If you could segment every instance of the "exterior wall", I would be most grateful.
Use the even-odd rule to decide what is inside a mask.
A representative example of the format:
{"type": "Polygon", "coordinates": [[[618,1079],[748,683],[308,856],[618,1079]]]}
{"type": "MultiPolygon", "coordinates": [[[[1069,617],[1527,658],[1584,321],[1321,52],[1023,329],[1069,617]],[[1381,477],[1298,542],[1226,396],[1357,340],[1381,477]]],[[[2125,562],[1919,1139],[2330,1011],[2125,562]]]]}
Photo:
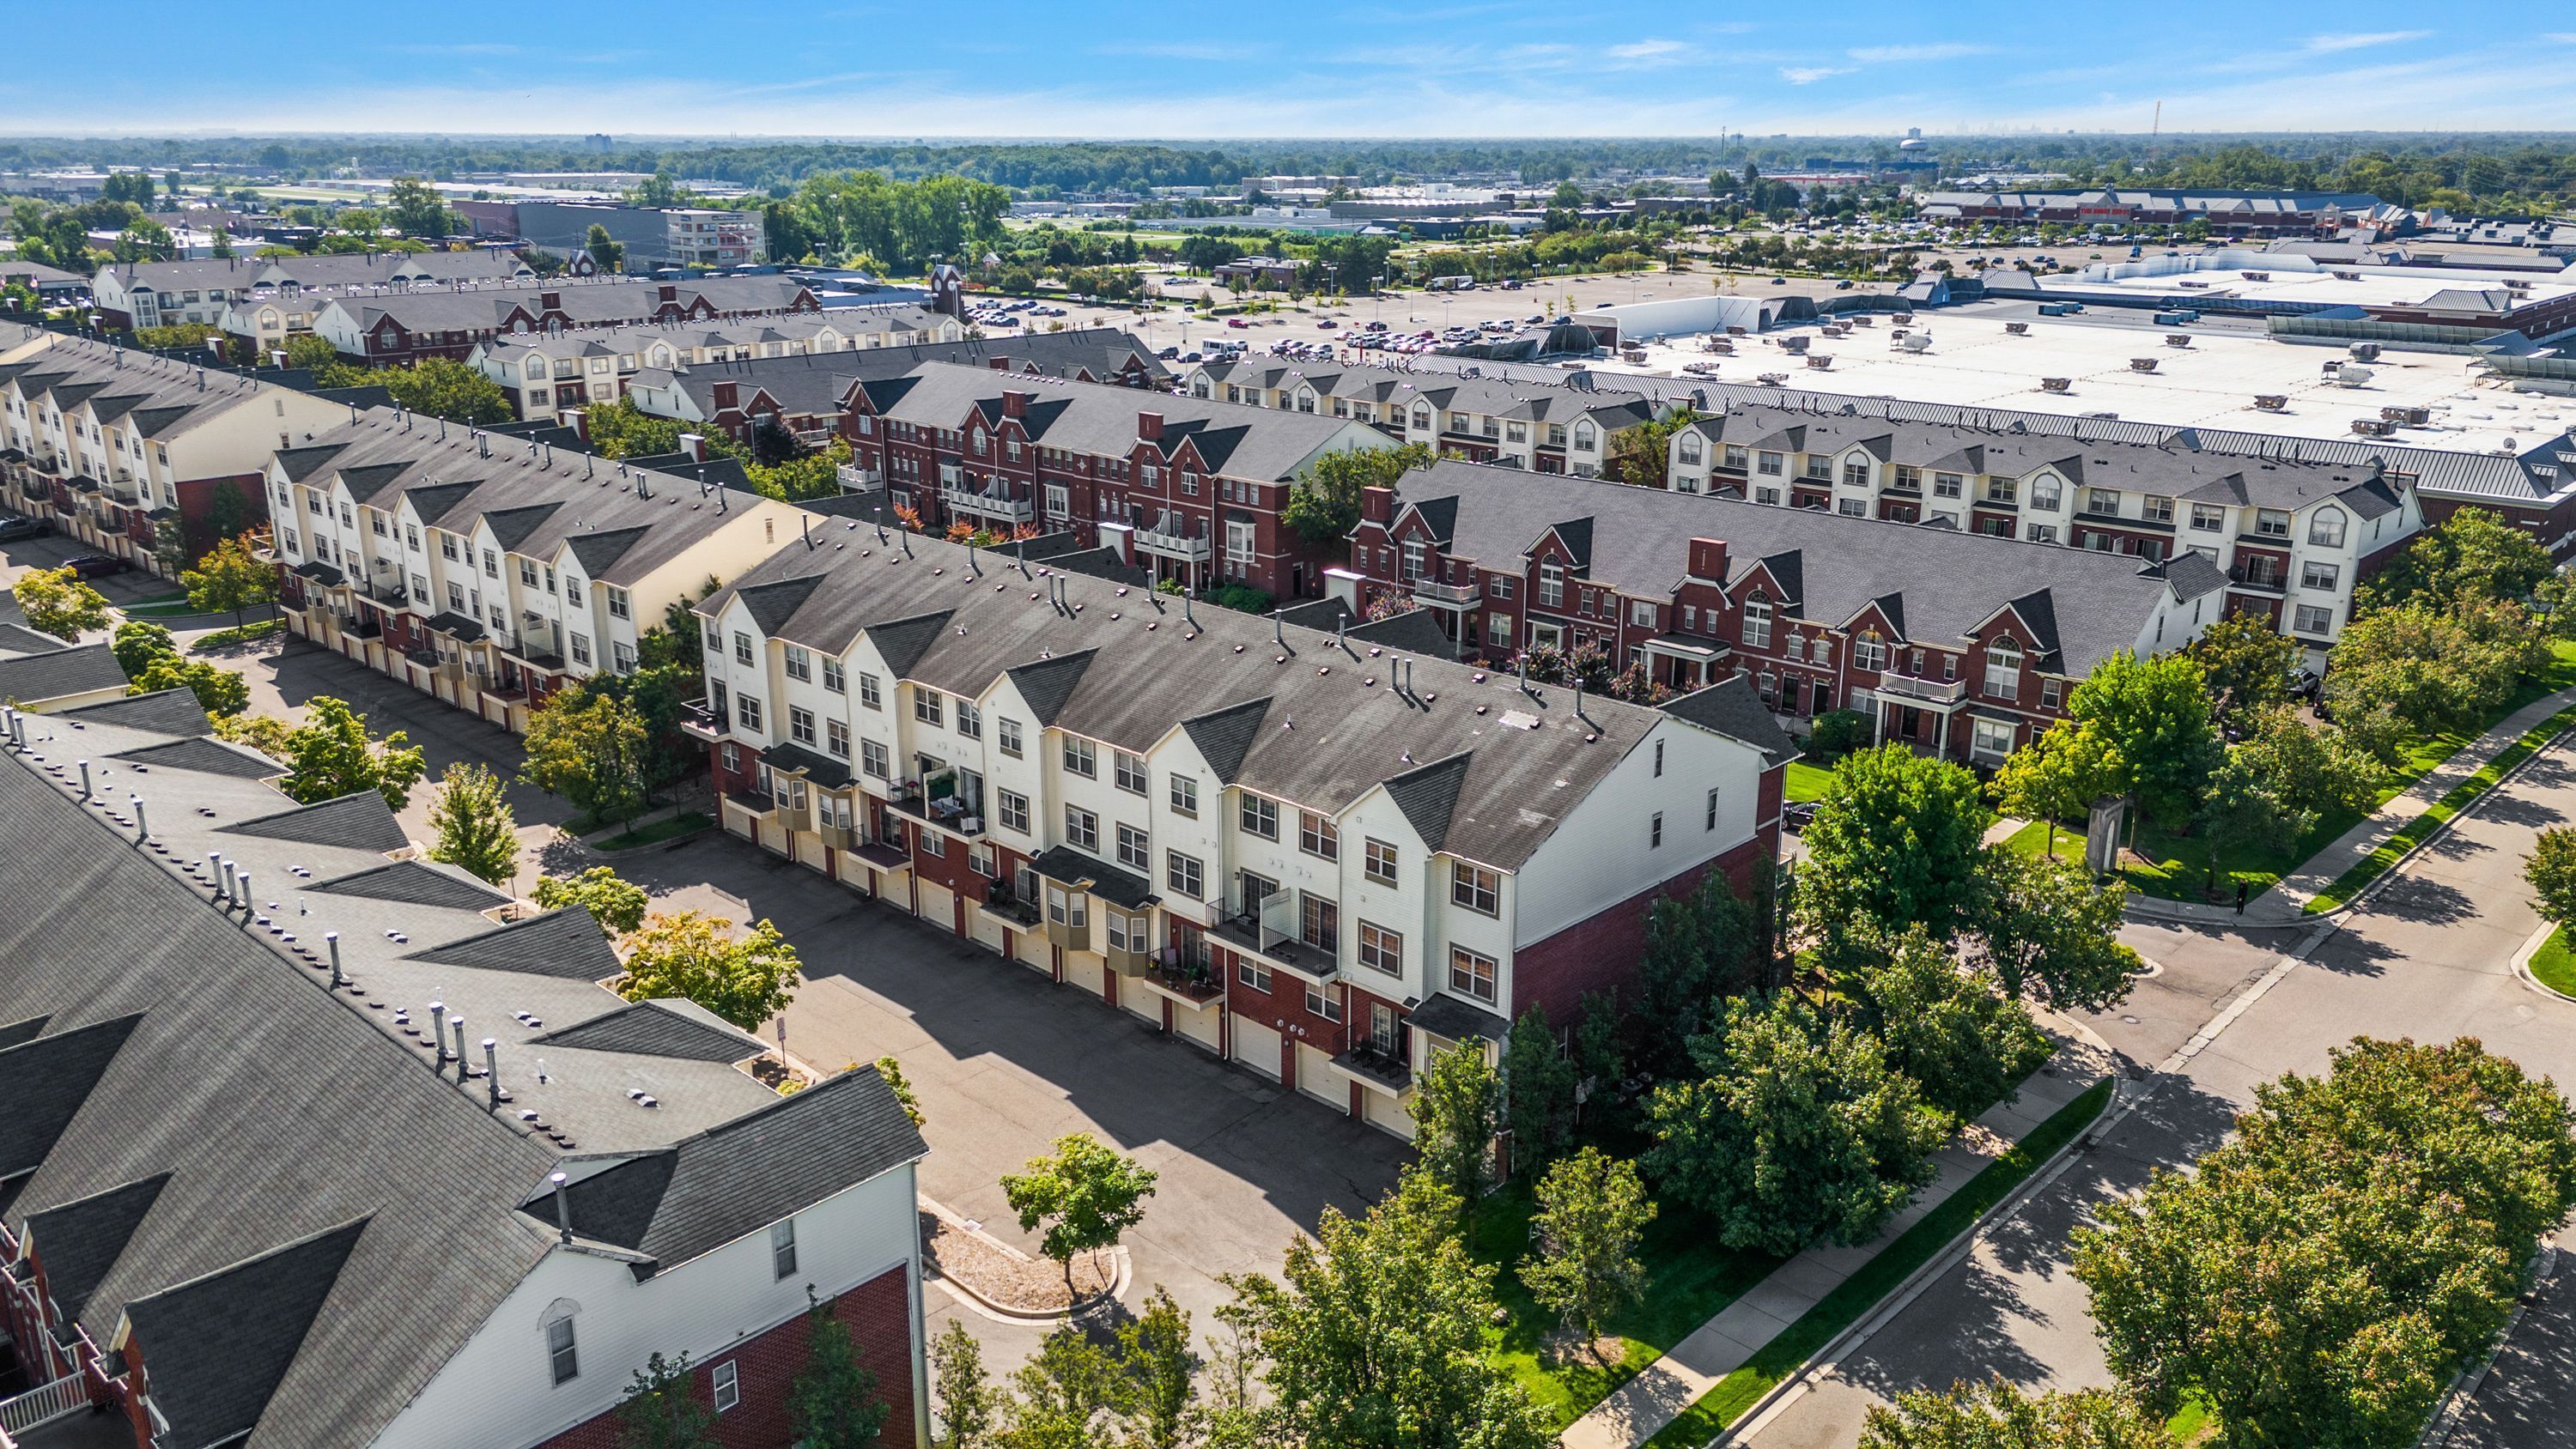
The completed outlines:
{"type": "Polygon", "coordinates": [[[1630,984],[1645,947],[1647,917],[1655,900],[1683,896],[1694,890],[1712,870],[1722,874],[1738,898],[1753,898],[1758,860],[1777,854],[1776,818],[1757,836],[1523,947],[1517,955],[1511,1014],[1514,1020],[1534,1006],[1545,1010],[1551,1023],[1562,1026],[1580,1019],[1583,994],[1630,984]]]}

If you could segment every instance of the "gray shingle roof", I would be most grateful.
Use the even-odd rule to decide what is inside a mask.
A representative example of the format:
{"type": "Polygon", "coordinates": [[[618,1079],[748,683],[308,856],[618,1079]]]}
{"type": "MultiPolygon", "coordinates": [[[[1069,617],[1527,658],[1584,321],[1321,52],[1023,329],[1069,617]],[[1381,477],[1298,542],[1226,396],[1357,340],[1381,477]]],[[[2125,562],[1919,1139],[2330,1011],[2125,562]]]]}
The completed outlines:
{"type": "Polygon", "coordinates": [[[41,1036],[0,1053],[0,1098],[9,1101],[10,1111],[0,1115],[0,1183],[39,1167],[130,1037],[141,1017],[126,1015],[41,1036]]]}
{"type": "Polygon", "coordinates": [[[404,860],[315,883],[306,888],[317,893],[358,896],[374,900],[476,911],[505,903],[509,898],[451,867],[441,867],[422,861],[404,860]]]}
{"type": "Polygon", "coordinates": [[[411,953],[404,959],[436,964],[547,975],[586,981],[599,981],[621,974],[623,969],[605,936],[585,908],[567,908],[504,924],[489,931],[411,953]]]}
{"type": "Polygon", "coordinates": [[[671,998],[634,1003],[532,1039],[530,1044],[732,1063],[764,1052],[762,1042],[685,999],[671,998]]]}
{"type": "Polygon", "coordinates": [[[1343,419],[1144,392],[1121,387],[1006,375],[980,368],[933,362],[915,369],[911,385],[885,415],[895,421],[942,429],[959,429],[975,411],[990,419],[1001,417],[1005,390],[1031,394],[1026,425],[1035,445],[1101,456],[1128,456],[1139,443],[1140,414],[1153,413],[1162,418],[1160,450],[1168,459],[1188,440],[1209,471],[1246,479],[1278,481],[1292,477],[1314,455],[1354,428],[1367,433],[1372,444],[1383,440],[1362,425],[1343,419]]]}
{"type": "Polygon", "coordinates": [[[31,707],[52,701],[124,686],[126,676],[105,644],[55,648],[51,652],[0,658],[0,699],[31,707]]]}
{"type": "Polygon", "coordinates": [[[93,1291],[112,1268],[170,1178],[166,1171],[43,1211],[28,1214],[25,1223],[44,1268],[46,1287],[64,1318],[65,1332],[77,1326],[93,1291]]]}
{"type": "Polygon", "coordinates": [[[1668,713],[1762,750],[1771,765],[1783,764],[1802,753],[1742,673],[1731,678],[1668,701],[1662,706],[1668,713]]]}
{"type": "MultiPolygon", "coordinates": [[[[380,792],[366,790],[223,827],[221,834],[244,835],[386,853],[403,849],[410,841],[380,792]]],[[[317,889],[349,891],[347,881],[329,883],[317,889]]],[[[250,778],[261,778],[282,772],[272,765],[250,778]]]]}
{"type": "Polygon", "coordinates": [[[255,752],[204,737],[191,736],[124,752],[114,757],[148,769],[166,768],[252,779],[272,778],[284,773],[284,767],[255,752]]]}
{"type": "Polygon", "coordinates": [[[368,1225],[363,1217],[203,1277],[132,1301],[126,1309],[155,1402],[170,1426],[156,1441],[170,1449],[210,1449],[241,1440],[259,1426],[368,1225]]]}

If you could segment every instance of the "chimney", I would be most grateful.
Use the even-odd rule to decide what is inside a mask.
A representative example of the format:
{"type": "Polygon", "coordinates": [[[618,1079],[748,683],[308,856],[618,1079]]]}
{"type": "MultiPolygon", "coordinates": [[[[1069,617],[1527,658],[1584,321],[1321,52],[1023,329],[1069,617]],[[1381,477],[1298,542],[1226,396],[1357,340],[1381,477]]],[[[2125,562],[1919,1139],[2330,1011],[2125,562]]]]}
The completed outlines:
{"type": "Polygon", "coordinates": [[[657,290],[657,299],[659,303],[675,305],[677,301],[677,284],[665,283],[659,286],[657,290]]]}
{"type": "Polygon", "coordinates": [[[552,1188],[561,1241],[566,1244],[573,1242],[567,1187],[568,1177],[564,1172],[556,1171],[549,1178],[552,1188]]]}
{"type": "MultiPolygon", "coordinates": [[[[679,435],[678,440],[682,451],[688,455],[693,461],[704,462],[706,457],[705,442],[704,435],[697,433],[684,433],[679,435]]],[[[720,392],[718,396],[721,406],[724,394],[720,392]]],[[[729,387],[731,384],[719,384],[720,388],[729,387]]]]}
{"type": "Polygon", "coordinates": [[[136,832],[136,844],[141,845],[149,841],[143,796],[131,795],[129,799],[134,816],[136,832]]]}
{"type": "Polygon", "coordinates": [[[543,290],[540,294],[541,309],[548,312],[560,310],[561,300],[560,292],[552,290],[543,290]]]}
{"type": "Polygon", "coordinates": [[[1689,576],[1721,584],[1725,581],[1728,555],[1728,544],[1722,539],[1695,537],[1689,543],[1689,576]]]}
{"type": "Polygon", "coordinates": [[[1391,487],[1372,486],[1362,489],[1362,508],[1364,521],[1386,525],[1391,524],[1396,502],[1396,493],[1391,487]]]}
{"type": "Polygon", "coordinates": [[[1137,434],[1140,439],[1151,442],[1159,442],[1163,434],[1163,416],[1158,412],[1140,411],[1138,415],[1137,434]]]}
{"type": "Polygon", "coordinates": [[[329,957],[331,975],[330,984],[336,990],[345,984],[340,944],[340,933],[328,930],[324,935],[329,957]]]}
{"type": "Polygon", "coordinates": [[[496,1110],[499,1106],[503,1097],[497,1075],[497,1043],[494,1038],[482,1038],[481,1045],[484,1058],[489,1105],[496,1110]]]}
{"type": "Polygon", "coordinates": [[[1004,416],[1015,418],[1025,418],[1029,397],[1027,392],[1019,390],[1005,390],[1002,395],[1004,416]]]}
{"type": "Polygon", "coordinates": [[[712,390],[712,401],[719,413],[738,410],[739,406],[738,383],[732,379],[715,381],[712,390]]]}
{"type": "Polygon", "coordinates": [[[566,408],[559,411],[559,418],[571,426],[585,445],[589,442],[589,421],[587,409],[581,408],[566,408]]]}
{"type": "Polygon", "coordinates": [[[991,370],[1008,372],[1010,360],[1007,356],[996,355],[988,358],[988,366],[991,370]]]}

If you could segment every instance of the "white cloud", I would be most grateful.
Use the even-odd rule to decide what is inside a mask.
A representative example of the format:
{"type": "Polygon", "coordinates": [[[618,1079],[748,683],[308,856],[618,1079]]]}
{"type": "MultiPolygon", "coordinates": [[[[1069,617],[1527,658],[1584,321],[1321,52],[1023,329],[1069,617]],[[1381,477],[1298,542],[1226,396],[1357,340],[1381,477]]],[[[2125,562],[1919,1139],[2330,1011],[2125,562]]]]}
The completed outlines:
{"type": "Polygon", "coordinates": [[[2322,34],[2310,37],[2305,48],[2309,53],[2318,54],[2334,53],[2425,39],[2433,34],[2429,29],[2381,32],[2322,34]]]}
{"type": "Polygon", "coordinates": [[[1836,76],[1852,73],[1854,67],[1803,66],[1799,67],[1782,67],[1779,72],[1783,79],[1794,85],[1806,85],[1836,76]]]}
{"type": "Polygon", "coordinates": [[[1961,42],[1863,47],[1850,49],[1847,53],[1853,60],[1866,64],[1937,61],[1989,54],[1994,47],[1961,42]]]}
{"type": "Polygon", "coordinates": [[[1658,38],[1609,47],[1607,54],[1611,59],[1646,65],[1677,63],[1694,52],[1692,47],[1682,41],[1658,38]]]}

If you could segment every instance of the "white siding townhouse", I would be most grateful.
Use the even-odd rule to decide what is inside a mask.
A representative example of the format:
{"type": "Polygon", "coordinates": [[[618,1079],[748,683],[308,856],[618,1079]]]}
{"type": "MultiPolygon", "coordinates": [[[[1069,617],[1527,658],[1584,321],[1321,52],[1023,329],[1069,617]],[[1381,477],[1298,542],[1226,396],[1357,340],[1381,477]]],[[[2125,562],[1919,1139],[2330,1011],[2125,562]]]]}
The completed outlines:
{"type": "Polygon", "coordinates": [[[667,373],[710,364],[963,340],[963,328],[956,319],[915,307],[847,309],[716,324],[638,324],[570,332],[508,335],[477,344],[464,360],[502,387],[522,420],[551,419],[562,409],[624,396],[641,372],[667,373]]]}
{"type": "Polygon", "coordinates": [[[1365,421],[1400,442],[1424,444],[1439,454],[1589,478],[1608,474],[1616,435],[1652,421],[1666,409],[1651,399],[1632,392],[1572,388],[1556,382],[1406,370],[1384,365],[1281,361],[1251,356],[1233,361],[1198,364],[1184,378],[1190,396],[1365,421]]]}
{"type": "Polygon", "coordinates": [[[92,284],[97,305],[109,326],[136,329],[190,323],[216,325],[274,346],[291,332],[307,330],[315,299],[347,292],[384,291],[533,280],[534,272],[514,252],[487,250],[455,252],[331,254],[111,264],[98,270],[92,284]],[[308,319],[302,327],[292,321],[297,315],[308,319]]]}

